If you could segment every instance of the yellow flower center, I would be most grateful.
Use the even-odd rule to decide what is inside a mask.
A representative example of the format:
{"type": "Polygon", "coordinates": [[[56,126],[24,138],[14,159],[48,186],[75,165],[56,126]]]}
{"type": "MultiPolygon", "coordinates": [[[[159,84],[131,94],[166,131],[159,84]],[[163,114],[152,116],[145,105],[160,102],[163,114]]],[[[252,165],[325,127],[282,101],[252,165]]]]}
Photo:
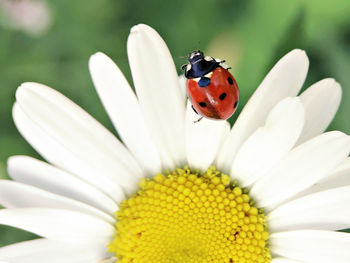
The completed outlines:
{"type": "Polygon", "coordinates": [[[186,167],[183,169],[179,169],[166,175],[158,174],[152,179],[143,179],[140,184],[140,190],[128,199],[123,201],[116,215],[116,235],[113,241],[108,246],[110,252],[115,253],[119,262],[126,263],[253,263],[266,263],[271,261],[271,256],[266,244],[269,236],[266,227],[265,217],[261,210],[257,209],[246,192],[231,182],[228,176],[211,167],[203,174],[195,173],[186,167]]]}

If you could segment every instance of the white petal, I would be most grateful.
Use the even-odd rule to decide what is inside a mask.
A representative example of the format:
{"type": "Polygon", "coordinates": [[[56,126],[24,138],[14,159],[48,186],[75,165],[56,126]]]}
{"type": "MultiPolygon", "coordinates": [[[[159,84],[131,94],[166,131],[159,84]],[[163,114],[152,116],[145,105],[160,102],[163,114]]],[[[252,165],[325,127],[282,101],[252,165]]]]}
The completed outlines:
{"type": "Polygon", "coordinates": [[[224,133],[222,137],[222,140],[220,144],[219,151],[223,145],[228,137],[230,133],[231,129],[231,127],[229,123],[227,124],[229,125],[225,125],[224,133]]]}
{"type": "Polygon", "coordinates": [[[271,252],[286,257],[310,263],[328,263],[332,262],[341,263],[346,263],[350,262],[350,235],[346,233],[327,231],[305,230],[298,231],[294,231],[275,233],[270,236],[271,252]]]}
{"type": "Polygon", "coordinates": [[[113,217],[95,208],[75,200],[65,197],[48,192],[35,187],[12,181],[8,180],[0,180],[0,204],[7,208],[35,208],[33,207],[42,208],[51,208],[66,209],[80,212],[88,214],[99,218],[114,225],[115,221],[113,217]]]}
{"type": "MultiPolygon", "coordinates": [[[[328,174],[326,178],[319,182],[322,183],[328,183],[332,188],[335,187],[339,187],[337,186],[339,185],[333,186],[332,182],[337,179],[343,178],[350,177],[350,157],[348,157],[342,162],[333,170],[328,174]]],[[[348,180],[347,182],[343,181],[343,183],[344,184],[338,186],[347,185],[350,185],[350,180],[347,178],[348,180]]]]}
{"type": "Polygon", "coordinates": [[[196,122],[200,116],[194,112],[189,101],[187,105],[186,118],[186,142],[187,160],[190,167],[195,169],[199,169],[204,171],[211,165],[215,158],[218,150],[222,142],[222,138],[226,135],[227,125],[229,128],[229,123],[224,120],[211,120],[204,118],[198,122],[196,122]]]}
{"type": "Polygon", "coordinates": [[[287,97],[293,97],[297,95],[302,86],[306,76],[309,64],[308,59],[304,51],[300,50],[293,50],[286,55],[281,59],[277,63],[268,74],[245,106],[234,125],[228,138],[219,153],[217,160],[217,164],[220,169],[226,171],[230,170],[234,159],[239,149],[246,139],[259,127],[263,125],[268,114],[273,107],[281,100],[287,97]]]}
{"type": "Polygon", "coordinates": [[[343,187],[337,188],[305,196],[291,201],[282,205],[269,213],[269,230],[273,232],[284,231],[296,229],[313,229],[336,230],[344,229],[350,227],[350,186],[345,186],[343,187]]]}
{"type": "Polygon", "coordinates": [[[128,151],[109,131],[78,106],[58,92],[46,86],[36,83],[24,83],[17,89],[16,96],[17,101],[24,113],[46,133],[55,140],[76,155],[88,165],[95,169],[99,176],[103,176],[117,183],[128,191],[132,191],[136,186],[138,181],[142,176],[142,170],[138,164],[128,151]]]}
{"type": "Polygon", "coordinates": [[[284,258],[280,257],[278,258],[273,258],[271,262],[272,263],[302,263],[304,262],[293,260],[288,258],[284,258]]]}
{"type": "Polygon", "coordinates": [[[117,258],[115,257],[109,257],[107,258],[106,258],[102,260],[97,262],[98,263],[114,263],[118,262],[117,258]]]}
{"type": "Polygon", "coordinates": [[[58,241],[46,239],[35,239],[37,240],[26,241],[0,248],[0,259],[6,260],[10,263],[48,263],[46,262],[55,263],[83,263],[85,262],[89,263],[98,262],[102,259],[108,257],[106,250],[106,246],[95,244],[81,244],[73,245],[58,241]]]}
{"type": "Polygon", "coordinates": [[[322,134],[292,150],[278,165],[271,169],[267,175],[259,179],[253,186],[250,192],[251,195],[254,196],[261,207],[274,206],[279,204],[288,199],[317,182],[323,178],[342,161],[348,156],[350,149],[350,137],[337,131],[322,134]]]}
{"type": "Polygon", "coordinates": [[[112,214],[119,209],[117,205],[113,200],[91,185],[60,169],[33,158],[25,156],[14,156],[9,158],[8,163],[8,171],[10,175],[14,180],[40,188],[44,190],[82,202],[97,208],[109,214],[112,214]]]}
{"type": "Polygon", "coordinates": [[[165,168],[172,168],[183,165],[185,161],[185,107],[175,66],[167,46],[157,32],[153,29],[145,25],[140,24],[132,28],[128,40],[127,48],[130,65],[136,91],[144,117],[151,133],[152,139],[156,144],[165,168]]]}
{"type": "Polygon", "coordinates": [[[180,75],[179,78],[180,85],[180,89],[182,97],[183,102],[185,103],[187,97],[186,88],[186,82],[187,80],[185,76],[184,75],[180,75]]]}
{"type": "Polygon", "coordinates": [[[103,53],[97,53],[91,57],[89,63],[90,72],[96,89],[103,104],[122,140],[148,174],[154,174],[161,171],[161,166],[159,154],[154,144],[150,139],[149,132],[144,121],[139,104],[135,95],[125,77],[115,63],[103,53]]]}
{"type": "Polygon", "coordinates": [[[240,181],[243,187],[251,184],[266,173],[269,169],[279,162],[289,151],[295,144],[298,139],[304,123],[304,110],[299,98],[286,98],[276,105],[269,114],[266,120],[265,126],[258,128],[245,142],[240,149],[234,161],[231,172],[231,176],[240,181]]]}
{"type": "Polygon", "coordinates": [[[299,197],[318,192],[334,188],[350,185],[350,157],[348,157],[335,169],[329,173],[326,177],[315,184],[309,188],[303,191],[297,195],[299,197]]]}
{"type": "Polygon", "coordinates": [[[328,126],[333,119],[339,107],[341,99],[342,92],[341,87],[334,79],[324,79],[316,83],[311,86],[305,91],[300,95],[301,100],[305,108],[306,116],[306,120],[304,128],[301,136],[298,142],[298,144],[302,143],[322,133],[328,126]]]}
{"type": "Polygon", "coordinates": [[[114,227],[110,224],[98,218],[78,212],[67,210],[47,208],[17,208],[15,209],[4,209],[0,210],[0,224],[6,225],[22,229],[50,239],[59,240],[75,243],[103,243],[107,245],[112,239],[114,232],[114,227]]]}
{"type": "Polygon", "coordinates": [[[67,149],[64,144],[62,144],[45,132],[32,120],[24,113],[16,102],[13,108],[13,119],[18,129],[22,135],[45,159],[61,168],[70,172],[78,176],[90,184],[95,186],[102,191],[107,194],[117,202],[121,201],[126,197],[118,183],[114,180],[110,180],[91,167],[89,162],[81,159],[80,155],[68,150],[67,149]]]}

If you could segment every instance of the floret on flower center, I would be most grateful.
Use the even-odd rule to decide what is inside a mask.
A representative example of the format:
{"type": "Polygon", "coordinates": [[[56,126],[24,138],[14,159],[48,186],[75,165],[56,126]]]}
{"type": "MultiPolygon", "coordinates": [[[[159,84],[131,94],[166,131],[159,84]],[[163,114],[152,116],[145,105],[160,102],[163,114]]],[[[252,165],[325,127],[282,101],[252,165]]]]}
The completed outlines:
{"type": "Polygon", "coordinates": [[[116,235],[114,239],[109,245],[109,251],[115,253],[120,263],[204,263],[209,262],[226,263],[253,263],[257,262],[266,263],[271,261],[271,256],[267,245],[268,235],[264,214],[255,207],[248,194],[230,181],[228,176],[211,167],[203,174],[196,173],[186,167],[182,169],[178,169],[165,175],[159,173],[152,179],[143,179],[140,183],[140,190],[128,199],[123,201],[118,212],[116,212],[116,235]]]}

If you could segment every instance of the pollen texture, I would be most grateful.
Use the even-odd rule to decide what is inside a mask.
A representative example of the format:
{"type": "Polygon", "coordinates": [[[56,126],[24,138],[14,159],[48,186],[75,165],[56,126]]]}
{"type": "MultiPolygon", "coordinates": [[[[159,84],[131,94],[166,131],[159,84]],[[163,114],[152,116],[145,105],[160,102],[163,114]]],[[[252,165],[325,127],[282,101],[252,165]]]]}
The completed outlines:
{"type": "Polygon", "coordinates": [[[265,217],[261,210],[257,209],[254,205],[246,191],[231,182],[228,176],[219,172],[214,167],[210,167],[204,174],[196,173],[185,167],[164,175],[159,173],[152,179],[143,179],[140,183],[140,189],[137,193],[121,203],[120,209],[116,214],[117,221],[115,238],[109,245],[109,251],[115,253],[119,262],[126,263],[254,263],[266,263],[271,261],[271,256],[267,244],[269,235],[266,228],[265,217]]]}

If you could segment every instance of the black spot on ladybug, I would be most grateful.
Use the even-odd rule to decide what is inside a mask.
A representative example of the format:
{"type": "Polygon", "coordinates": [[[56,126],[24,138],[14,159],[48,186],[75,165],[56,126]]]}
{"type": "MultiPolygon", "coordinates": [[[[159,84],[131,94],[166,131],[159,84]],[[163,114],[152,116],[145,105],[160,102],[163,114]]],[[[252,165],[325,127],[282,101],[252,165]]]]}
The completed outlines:
{"type": "Polygon", "coordinates": [[[238,104],[238,101],[236,101],[233,107],[234,108],[236,108],[238,104]]]}
{"type": "Polygon", "coordinates": [[[207,87],[210,83],[210,78],[205,77],[201,77],[199,81],[198,80],[198,85],[201,87],[207,87]]]}
{"type": "Polygon", "coordinates": [[[193,106],[192,104],[191,106],[192,108],[195,113],[198,114],[198,113],[193,106]]]}
{"type": "Polygon", "coordinates": [[[229,76],[227,80],[230,85],[234,84],[233,83],[233,79],[230,77],[229,76]]]}
{"type": "Polygon", "coordinates": [[[205,102],[199,102],[199,106],[204,107],[206,107],[207,106],[205,102]]]}
{"type": "Polygon", "coordinates": [[[220,100],[224,100],[226,98],[227,94],[224,92],[221,94],[220,94],[219,98],[220,100]]]}

